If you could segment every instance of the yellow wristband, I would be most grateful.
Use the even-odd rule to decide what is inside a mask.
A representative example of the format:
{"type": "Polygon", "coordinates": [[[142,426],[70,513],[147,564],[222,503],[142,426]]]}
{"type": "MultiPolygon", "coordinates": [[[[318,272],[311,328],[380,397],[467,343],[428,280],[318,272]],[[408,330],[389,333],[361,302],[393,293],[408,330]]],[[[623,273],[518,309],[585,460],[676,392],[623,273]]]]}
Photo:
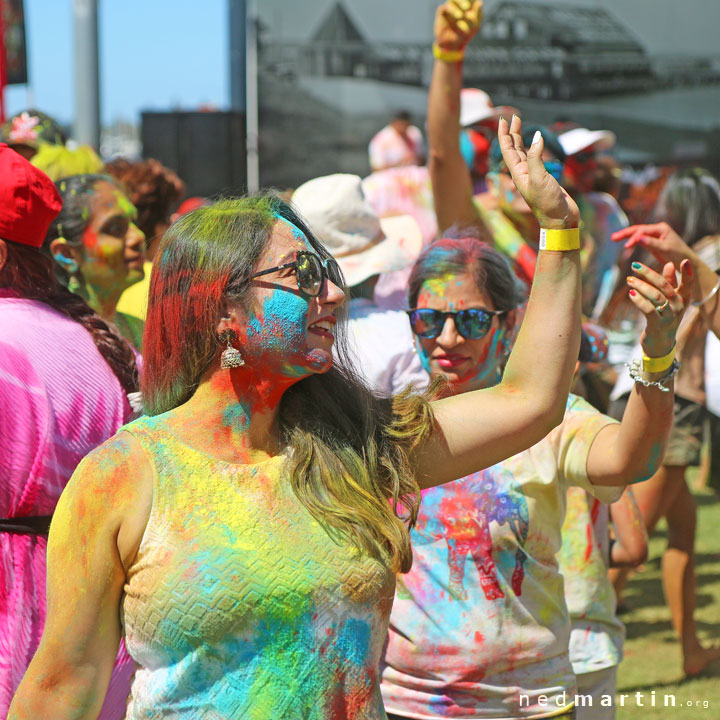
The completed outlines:
{"type": "Polygon", "coordinates": [[[461,62],[464,57],[464,50],[443,50],[437,43],[433,43],[433,54],[435,58],[444,62],[452,63],[461,62]]]}
{"type": "Polygon", "coordinates": [[[670,368],[675,358],[675,353],[676,347],[674,343],[671,351],[665,356],[657,358],[652,358],[643,354],[642,363],[643,371],[650,373],[664,372],[670,368]]]}
{"type": "Polygon", "coordinates": [[[579,228],[572,228],[559,230],[551,229],[540,229],[540,237],[539,250],[561,251],[580,250],[580,237],[579,228]]]}

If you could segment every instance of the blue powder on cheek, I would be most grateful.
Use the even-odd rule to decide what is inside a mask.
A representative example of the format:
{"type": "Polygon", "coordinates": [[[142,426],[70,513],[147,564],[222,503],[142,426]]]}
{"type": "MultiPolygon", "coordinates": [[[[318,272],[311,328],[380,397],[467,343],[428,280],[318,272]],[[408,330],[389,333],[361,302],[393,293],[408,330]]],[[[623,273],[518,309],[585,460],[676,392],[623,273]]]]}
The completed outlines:
{"type": "Polygon", "coordinates": [[[432,371],[431,370],[430,359],[428,354],[426,353],[416,335],[415,337],[415,342],[416,350],[422,366],[425,371],[430,375],[432,371]]]}
{"type": "Polygon", "coordinates": [[[253,317],[248,321],[247,338],[257,337],[263,344],[264,348],[270,351],[279,351],[287,356],[288,363],[293,364],[293,355],[299,354],[304,356],[307,344],[306,334],[307,330],[308,302],[304,297],[288,290],[278,290],[273,291],[271,295],[264,300],[262,313],[258,316],[253,317]]]}

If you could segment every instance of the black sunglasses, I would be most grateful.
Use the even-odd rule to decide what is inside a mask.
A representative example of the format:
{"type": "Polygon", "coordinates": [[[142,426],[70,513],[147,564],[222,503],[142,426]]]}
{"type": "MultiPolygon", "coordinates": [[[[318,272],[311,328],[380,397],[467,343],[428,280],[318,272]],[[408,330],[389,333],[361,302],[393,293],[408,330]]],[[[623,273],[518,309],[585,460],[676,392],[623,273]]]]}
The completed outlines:
{"type": "Polygon", "coordinates": [[[324,280],[328,279],[340,288],[345,287],[338,263],[332,258],[322,259],[310,251],[298,251],[294,261],[260,271],[252,275],[249,279],[253,279],[281,270],[295,267],[298,290],[311,297],[319,296],[324,286],[324,280]]]}
{"type": "Polygon", "coordinates": [[[492,324],[493,317],[504,315],[508,311],[494,311],[481,308],[473,308],[452,312],[445,312],[428,308],[419,308],[406,311],[409,316],[411,326],[414,333],[420,337],[435,338],[441,334],[447,318],[451,316],[459,334],[466,339],[480,339],[488,333],[492,324]]]}

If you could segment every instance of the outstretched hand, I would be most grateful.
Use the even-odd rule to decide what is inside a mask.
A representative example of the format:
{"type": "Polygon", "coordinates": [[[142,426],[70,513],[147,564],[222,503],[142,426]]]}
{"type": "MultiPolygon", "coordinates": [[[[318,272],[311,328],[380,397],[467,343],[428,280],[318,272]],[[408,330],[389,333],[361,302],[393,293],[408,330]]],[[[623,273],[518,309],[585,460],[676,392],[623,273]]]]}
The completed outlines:
{"type": "Polygon", "coordinates": [[[541,133],[537,132],[530,147],[526,151],[522,138],[522,124],[519,116],[514,116],[510,125],[501,117],[498,128],[498,138],[504,161],[518,190],[534,213],[542,228],[551,229],[563,229],[579,227],[579,211],[576,203],[559,183],[547,172],[542,159],[544,145],[541,133]]]}
{"type": "Polygon", "coordinates": [[[482,20],[482,0],[449,0],[438,7],[435,17],[434,30],[434,39],[436,44],[444,50],[453,51],[462,51],[478,31],[482,20]]]}
{"type": "Polygon", "coordinates": [[[694,280],[690,262],[686,259],[680,263],[681,280],[678,284],[675,265],[671,262],[665,263],[661,274],[638,262],[632,263],[633,272],[638,276],[629,276],[626,281],[630,288],[630,298],[636,307],[645,315],[647,324],[642,340],[643,350],[650,357],[662,357],[670,351],[674,343],[677,330],[689,301],[693,286],[694,280]]]}
{"type": "Polygon", "coordinates": [[[691,258],[692,252],[690,248],[666,221],[657,224],[639,225],[633,225],[613,233],[611,237],[614,242],[626,241],[624,248],[628,249],[639,246],[646,248],[661,263],[673,262],[678,267],[683,259],[691,258]]]}

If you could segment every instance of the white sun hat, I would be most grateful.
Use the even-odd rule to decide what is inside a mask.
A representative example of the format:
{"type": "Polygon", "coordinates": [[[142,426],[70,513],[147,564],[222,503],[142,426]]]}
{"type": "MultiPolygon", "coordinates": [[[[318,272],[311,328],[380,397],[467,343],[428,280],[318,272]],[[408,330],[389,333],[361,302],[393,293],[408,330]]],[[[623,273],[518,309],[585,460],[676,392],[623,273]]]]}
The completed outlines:
{"type": "Polygon", "coordinates": [[[360,176],[347,174],[333,174],[308,181],[296,189],[292,197],[293,204],[318,239],[323,243],[339,264],[349,287],[355,286],[373,275],[404,269],[418,257],[422,248],[422,236],[419,226],[412,216],[407,215],[379,218],[363,194],[360,176]]]}
{"type": "Polygon", "coordinates": [[[509,106],[494,106],[488,94],[479,89],[473,88],[465,88],[461,90],[460,105],[460,123],[461,127],[466,127],[490,119],[499,119],[500,116],[505,115],[510,116],[519,112],[516,108],[509,106]]]}
{"type": "Polygon", "coordinates": [[[606,130],[602,130],[592,131],[586,128],[575,128],[558,136],[558,139],[566,154],[569,157],[592,147],[599,152],[611,149],[616,144],[616,136],[613,132],[606,130]]]}

